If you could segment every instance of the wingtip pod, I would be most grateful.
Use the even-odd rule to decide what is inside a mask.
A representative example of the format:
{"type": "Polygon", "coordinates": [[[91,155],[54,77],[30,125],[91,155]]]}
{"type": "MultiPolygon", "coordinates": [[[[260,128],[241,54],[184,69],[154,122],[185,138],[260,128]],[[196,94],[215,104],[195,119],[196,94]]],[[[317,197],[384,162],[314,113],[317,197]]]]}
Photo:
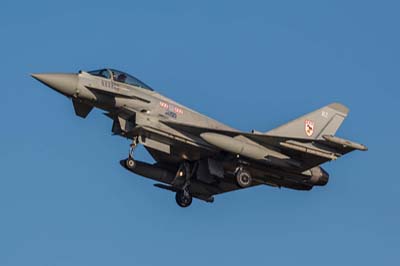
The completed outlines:
{"type": "Polygon", "coordinates": [[[340,103],[334,102],[327,106],[330,108],[342,113],[346,115],[349,113],[349,108],[346,106],[340,103]]]}
{"type": "Polygon", "coordinates": [[[335,144],[344,146],[345,147],[349,147],[358,150],[363,151],[367,151],[368,149],[368,147],[362,144],[361,144],[344,139],[331,135],[324,135],[323,138],[327,141],[335,144]]]}

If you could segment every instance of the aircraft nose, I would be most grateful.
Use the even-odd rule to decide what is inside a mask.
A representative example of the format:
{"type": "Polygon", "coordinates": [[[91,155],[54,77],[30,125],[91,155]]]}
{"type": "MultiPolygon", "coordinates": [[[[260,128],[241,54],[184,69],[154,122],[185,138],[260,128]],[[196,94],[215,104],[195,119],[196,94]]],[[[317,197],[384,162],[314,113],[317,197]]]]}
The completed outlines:
{"type": "Polygon", "coordinates": [[[49,87],[66,96],[69,97],[76,93],[78,82],[78,75],[76,74],[69,74],[61,73],[57,74],[53,73],[42,73],[38,74],[31,74],[32,77],[49,87]]]}

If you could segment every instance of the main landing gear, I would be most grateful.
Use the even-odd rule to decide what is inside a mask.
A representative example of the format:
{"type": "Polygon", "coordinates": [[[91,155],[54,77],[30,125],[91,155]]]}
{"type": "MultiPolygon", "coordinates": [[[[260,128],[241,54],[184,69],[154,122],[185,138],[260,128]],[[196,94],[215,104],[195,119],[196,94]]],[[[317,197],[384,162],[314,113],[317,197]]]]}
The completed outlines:
{"type": "Polygon", "coordinates": [[[191,169],[191,165],[187,162],[183,162],[179,168],[176,174],[176,176],[172,183],[173,186],[176,187],[181,188],[176,193],[176,197],[175,195],[176,202],[180,207],[184,208],[190,206],[192,202],[192,196],[189,189],[190,185],[190,181],[194,173],[193,169],[191,169]]]}
{"type": "Polygon", "coordinates": [[[192,201],[192,197],[188,191],[186,190],[181,190],[177,192],[176,193],[175,198],[177,203],[180,207],[185,208],[191,205],[192,201]]]}
{"type": "MultiPolygon", "coordinates": [[[[172,182],[171,181],[171,186],[167,186],[168,189],[176,192],[175,198],[178,205],[183,208],[190,206],[193,200],[193,198],[190,193],[190,189],[191,180],[197,168],[197,164],[192,164],[187,161],[182,162],[172,182]]],[[[133,171],[138,166],[134,158],[134,152],[137,145],[138,141],[137,137],[134,137],[130,146],[128,158],[125,161],[125,167],[133,171]]]]}
{"type": "Polygon", "coordinates": [[[238,187],[245,188],[251,186],[252,182],[252,177],[250,173],[242,166],[240,166],[236,169],[235,176],[238,187]]]}

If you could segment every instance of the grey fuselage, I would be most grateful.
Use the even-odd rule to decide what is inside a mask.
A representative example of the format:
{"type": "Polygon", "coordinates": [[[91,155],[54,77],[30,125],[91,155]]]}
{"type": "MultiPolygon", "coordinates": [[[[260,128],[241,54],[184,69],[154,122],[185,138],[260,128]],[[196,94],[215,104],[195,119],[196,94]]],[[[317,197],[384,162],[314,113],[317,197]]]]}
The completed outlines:
{"type": "Polygon", "coordinates": [[[178,103],[154,91],[150,87],[128,74],[112,69],[87,72],[81,71],[77,74],[32,74],[34,78],[60,93],[72,99],[76,115],[85,118],[94,107],[102,109],[113,121],[112,132],[144,145],[156,161],[155,166],[140,162],[134,172],[170,185],[170,187],[162,187],[170,190],[181,189],[175,184],[179,178],[175,175],[183,162],[197,162],[194,169],[196,178],[191,182],[191,193],[198,198],[208,201],[212,195],[239,189],[233,178],[244,166],[255,179],[253,185],[264,184],[301,190],[309,190],[315,185],[321,186],[327,184],[329,175],[319,165],[327,161],[335,159],[342,155],[355,149],[366,150],[365,146],[333,136],[347,115],[348,110],[345,106],[335,103],[331,104],[266,133],[255,132],[249,133],[241,132],[178,103]]]}

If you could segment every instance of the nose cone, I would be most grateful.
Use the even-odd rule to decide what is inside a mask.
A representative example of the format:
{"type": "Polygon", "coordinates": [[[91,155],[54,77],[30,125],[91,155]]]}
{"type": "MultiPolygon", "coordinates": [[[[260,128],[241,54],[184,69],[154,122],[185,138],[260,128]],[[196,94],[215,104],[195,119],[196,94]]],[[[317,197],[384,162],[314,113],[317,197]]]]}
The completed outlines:
{"type": "Polygon", "coordinates": [[[78,82],[78,75],[76,74],[66,74],[62,73],[58,74],[48,74],[42,73],[44,74],[32,74],[31,76],[42,83],[49,87],[66,96],[69,97],[76,93],[78,82]]]}

